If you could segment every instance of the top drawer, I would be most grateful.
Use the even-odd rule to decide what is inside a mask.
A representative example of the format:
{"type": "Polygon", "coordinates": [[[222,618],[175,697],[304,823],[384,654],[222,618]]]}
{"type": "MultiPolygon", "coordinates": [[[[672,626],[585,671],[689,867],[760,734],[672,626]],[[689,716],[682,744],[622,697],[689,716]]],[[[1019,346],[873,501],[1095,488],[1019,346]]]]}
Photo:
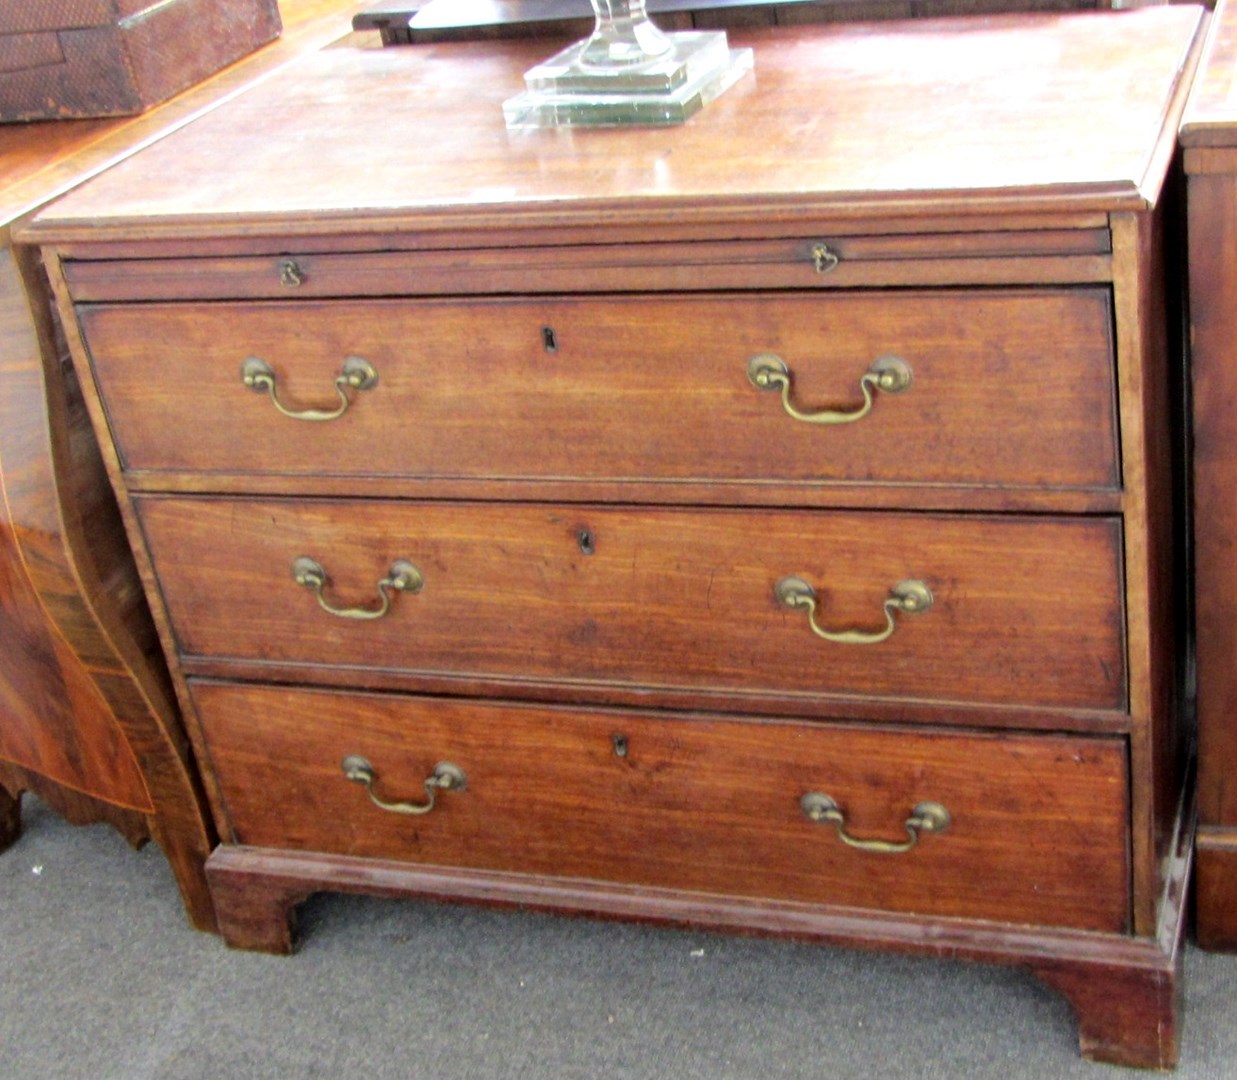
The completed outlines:
{"type": "Polygon", "coordinates": [[[838,294],[768,294],[83,305],[79,310],[94,368],[126,470],[225,474],[470,480],[643,481],[745,484],[862,482],[1111,490],[1118,485],[1110,300],[1102,287],[1054,290],[892,291],[838,294]],[[362,358],[375,373],[372,387],[336,389],[349,358],[362,358]],[[340,415],[314,423],[281,410],[340,415]],[[876,369],[888,371],[894,388],[874,386],[876,369]],[[266,377],[242,378],[245,364],[266,377]]]}

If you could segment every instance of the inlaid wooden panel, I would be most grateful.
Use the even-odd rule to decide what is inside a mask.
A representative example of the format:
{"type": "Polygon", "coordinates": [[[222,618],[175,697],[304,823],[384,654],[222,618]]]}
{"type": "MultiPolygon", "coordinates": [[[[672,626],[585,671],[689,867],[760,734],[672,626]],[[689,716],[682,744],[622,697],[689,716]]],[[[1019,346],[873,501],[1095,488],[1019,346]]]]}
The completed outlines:
{"type": "Polygon", "coordinates": [[[930,731],[578,710],[194,682],[193,694],[237,844],[353,855],[879,909],[1121,931],[1127,917],[1125,753],[1120,739],[944,734],[930,731]],[[833,826],[808,820],[799,799],[810,791],[828,795],[844,810],[847,831],[860,840],[907,841],[906,818],[921,801],[939,801],[949,810],[950,825],[902,854],[857,850],[843,844],[833,826]],[[444,759],[464,770],[466,788],[440,793],[431,813],[409,817],[381,810],[340,769],[343,757],[364,755],[377,775],[374,792],[385,800],[425,802],[424,780],[444,759]]]}
{"type": "Polygon", "coordinates": [[[76,523],[62,515],[60,501],[67,498],[92,536],[95,560],[106,569],[113,618],[124,619],[142,641],[141,627],[150,625],[96,446],[72,378],[47,382],[38,331],[12,250],[0,249],[0,518],[0,764],[7,761],[40,774],[83,795],[149,813],[152,799],[122,722],[139,716],[154,726],[147,701],[118,723],[116,700],[98,685],[99,675],[128,675],[114,642],[99,625],[67,553],[76,523]]]}
{"type": "Polygon", "coordinates": [[[891,513],[766,512],[565,506],[143,497],[137,505],[180,650],[186,655],[339,665],[341,678],[356,667],[569,683],[596,697],[609,686],[728,690],[737,708],[746,694],[791,694],[809,710],[838,695],[1119,710],[1126,699],[1118,522],[1105,519],[1045,519],[891,513]],[[806,579],[818,592],[817,622],[826,630],[882,631],[889,592],[900,581],[920,578],[935,596],[929,611],[896,615],[894,633],[879,644],[837,644],[814,635],[805,612],[779,604],[774,587],[788,575],[806,579]],[[362,622],[329,615],[293,577],[292,563],[300,556],[315,558],[329,578],[323,596],[335,607],[377,608],[379,582],[398,558],[412,561],[424,576],[422,591],[396,594],[386,617],[362,622]]]}
{"type": "Polygon", "coordinates": [[[127,469],[297,476],[698,481],[761,486],[782,481],[895,482],[1053,488],[1112,488],[1118,485],[1110,300],[1107,289],[1005,290],[568,298],[473,299],[85,306],[80,313],[101,391],[127,469]],[[904,364],[911,383],[901,393],[876,392],[870,414],[854,422],[826,425],[791,418],[777,390],[760,390],[749,379],[749,360],[770,352],[781,358],[791,380],[790,406],[801,413],[855,414],[865,406],[861,380],[874,364],[894,356],[904,364]],[[335,383],[348,357],[368,360],[379,377],[372,389],[348,392],[355,400],[337,420],[313,423],[281,416],[267,396],[244,386],[241,365],[253,356],[270,366],[282,404],[294,410],[339,408],[335,383]]]}

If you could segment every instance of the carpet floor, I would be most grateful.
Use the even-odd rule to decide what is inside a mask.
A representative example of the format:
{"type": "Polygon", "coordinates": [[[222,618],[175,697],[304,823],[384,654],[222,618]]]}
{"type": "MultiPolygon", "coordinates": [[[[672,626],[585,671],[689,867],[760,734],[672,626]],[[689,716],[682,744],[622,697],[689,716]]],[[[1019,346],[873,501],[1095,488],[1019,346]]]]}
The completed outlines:
{"type": "MultiPolygon", "coordinates": [[[[168,866],[154,844],[135,854],[107,827],[73,828],[27,795],[24,835],[0,862],[0,1080],[94,1080],[404,1078],[659,1078],[691,1080],[840,1077],[846,1080],[920,1080],[924,1078],[1114,1078],[1147,1074],[1081,1061],[1071,1012],[1065,1001],[1017,970],[487,909],[321,895],[301,908],[301,948],[290,958],[236,952],[187,926],[168,866]]],[[[1192,946],[1187,950],[1181,1080],[1237,1078],[1237,958],[1207,954],[1192,946]]]]}

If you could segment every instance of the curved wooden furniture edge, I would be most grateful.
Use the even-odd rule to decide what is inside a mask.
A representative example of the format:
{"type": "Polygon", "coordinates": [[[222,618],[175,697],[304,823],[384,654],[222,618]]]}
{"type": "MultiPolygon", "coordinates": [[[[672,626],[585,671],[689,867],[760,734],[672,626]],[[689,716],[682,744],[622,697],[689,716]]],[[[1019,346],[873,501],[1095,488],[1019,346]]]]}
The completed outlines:
{"type": "MultiPolygon", "coordinates": [[[[28,719],[24,752],[6,768],[9,803],[23,790],[33,790],[73,822],[110,821],[135,844],[154,834],[172,864],[192,925],[214,931],[213,906],[202,867],[215,839],[136,574],[100,459],[70,374],[62,367],[41,269],[33,251],[0,251],[0,296],[5,306],[5,410],[25,415],[25,421],[7,425],[0,440],[0,475],[9,539],[6,570],[15,584],[38,598],[10,615],[40,623],[28,629],[46,642],[48,664],[56,666],[54,685],[78,688],[61,709],[96,701],[66,747],[56,745],[56,731],[41,731],[37,712],[28,719]],[[87,760],[90,751],[121,740],[108,762],[87,760]]],[[[20,805],[8,811],[13,829],[20,829],[20,805]]]]}
{"type": "Polygon", "coordinates": [[[113,804],[48,780],[36,772],[0,761],[0,852],[17,841],[22,833],[21,803],[23,792],[30,792],[46,803],[70,824],[81,825],[104,823],[114,827],[133,848],[141,848],[150,838],[149,815],[113,804]]]}

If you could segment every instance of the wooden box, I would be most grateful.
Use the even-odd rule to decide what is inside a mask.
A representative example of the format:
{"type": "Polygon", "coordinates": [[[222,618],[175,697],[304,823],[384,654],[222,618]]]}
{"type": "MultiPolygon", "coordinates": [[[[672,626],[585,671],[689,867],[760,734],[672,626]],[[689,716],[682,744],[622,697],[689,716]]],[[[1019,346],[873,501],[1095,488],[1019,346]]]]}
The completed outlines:
{"type": "Polygon", "coordinates": [[[0,122],[135,114],[167,99],[278,36],[281,24],[276,0],[40,0],[36,3],[0,4],[0,122]]]}

